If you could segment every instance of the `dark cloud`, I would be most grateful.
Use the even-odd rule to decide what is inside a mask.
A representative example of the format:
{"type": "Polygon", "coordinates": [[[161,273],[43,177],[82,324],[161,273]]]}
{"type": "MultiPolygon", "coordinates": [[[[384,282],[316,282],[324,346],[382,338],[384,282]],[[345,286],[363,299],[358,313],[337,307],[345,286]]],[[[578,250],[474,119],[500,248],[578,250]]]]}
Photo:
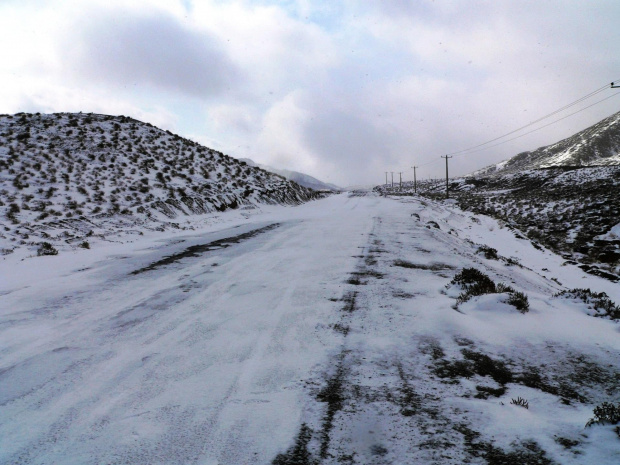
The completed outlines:
{"type": "Polygon", "coordinates": [[[179,23],[176,18],[162,13],[142,16],[133,16],[118,11],[114,16],[108,14],[100,15],[94,14],[82,19],[83,23],[77,25],[69,43],[65,44],[65,61],[69,72],[77,73],[80,78],[129,87],[146,85],[200,97],[216,96],[239,84],[241,72],[226,54],[218,40],[207,33],[195,31],[179,23]]]}

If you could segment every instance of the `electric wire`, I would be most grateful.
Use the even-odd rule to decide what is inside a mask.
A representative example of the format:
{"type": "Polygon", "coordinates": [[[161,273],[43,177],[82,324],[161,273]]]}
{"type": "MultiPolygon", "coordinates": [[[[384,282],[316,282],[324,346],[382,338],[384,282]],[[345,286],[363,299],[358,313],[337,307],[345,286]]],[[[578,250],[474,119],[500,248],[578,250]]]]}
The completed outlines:
{"type": "MultiPolygon", "coordinates": [[[[611,84],[607,84],[552,112],[514,130],[483,143],[461,150],[446,154],[449,156],[460,156],[468,154],[475,153],[492,148],[517,139],[547,127],[594,106],[619,94],[620,92],[614,94],[549,123],[517,136],[487,147],[485,146],[532,126],[587,100],[612,87],[613,83],[620,80],[620,78],[614,80],[611,84]]],[[[441,158],[436,158],[429,162],[417,165],[417,168],[441,162],[441,158]]]]}
{"type": "MultiPolygon", "coordinates": [[[[449,155],[454,155],[464,153],[484,146],[518,132],[540,122],[572,107],[610,88],[610,84],[607,84],[599,88],[562,107],[554,111],[512,131],[480,144],[464,149],[447,154],[449,155]]],[[[588,106],[583,109],[589,108],[588,106]]]]}
{"type": "Polygon", "coordinates": [[[537,128],[514,137],[490,146],[478,148],[477,150],[472,150],[466,153],[457,152],[452,156],[457,156],[467,155],[489,149],[509,142],[525,136],[532,133],[545,128],[563,120],[578,113],[614,97],[620,94],[620,92],[616,92],[616,93],[574,112],[564,116],[563,117],[544,125],[537,128]]]}

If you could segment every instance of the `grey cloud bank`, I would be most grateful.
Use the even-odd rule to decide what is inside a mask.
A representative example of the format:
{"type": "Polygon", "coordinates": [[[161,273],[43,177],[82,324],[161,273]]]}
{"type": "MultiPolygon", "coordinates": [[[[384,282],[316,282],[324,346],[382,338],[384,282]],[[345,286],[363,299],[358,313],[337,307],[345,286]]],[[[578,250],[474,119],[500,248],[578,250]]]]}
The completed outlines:
{"type": "Polygon", "coordinates": [[[227,90],[238,85],[242,74],[239,68],[234,64],[217,38],[207,32],[199,32],[185,28],[174,16],[163,14],[136,16],[114,15],[108,12],[102,15],[95,14],[86,21],[77,24],[70,40],[78,44],[67,43],[63,60],[68,66],[67,72],[79,79],[87,79],[114,86],[130,86],[136,84],[153,86],[157,90],[177,92],[199,98],[205,98],[225,94],[227,90]]]}

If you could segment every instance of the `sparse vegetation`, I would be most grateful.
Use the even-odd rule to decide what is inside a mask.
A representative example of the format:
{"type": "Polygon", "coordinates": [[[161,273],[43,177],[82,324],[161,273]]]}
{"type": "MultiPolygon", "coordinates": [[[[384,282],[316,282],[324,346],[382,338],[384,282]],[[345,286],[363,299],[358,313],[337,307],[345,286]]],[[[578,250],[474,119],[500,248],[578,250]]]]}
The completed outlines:
{"type": "Polygon", "coordinates": [[[485,245],[480,245],[477,252],[483,255],[487,259],[497,260],[499,259],[498,254],[496,249],[485,245]]]}
{"type": "Polygon", "coordinates": [[[51,243],[47,242],[42,242],[39,247],[37,251],[37,256],[57,255],[58,253],[57,249],[53,247],[51,243]]]}
{"type": "Polygon", "coordinates": [[[450,284],[459,286],[464,290],[457,298],[457,306],[469,300],[473,297],[489,294],[500,293],[509,293],[507,303],[513,306],[522,313],[529,311],[529,302],[527,296],[523,293],[517,291],[510,286],[501,283],[495,284],[491,278],[475,268],[465,268],[455,276],[450,284]]]}
{"type": "Polygon", "coordinates": [[[603,292],[598,293],[594,292],[589,289],[581,289],[577,288],[575,289],[562,291],[554,296],[582,301],[595,311],[594,316],[608,318],[614,320],[620,320],[620,307],[616,304],[603,292]]]}
{"type": "MultiPolygon", "coordinates": [[[[451,185],[452,197],[456,198],[461,208],[496,218],[520,236],[528,238],[536,248],[546,247],[567,258],[581,263],[584,271],[615,281],[620,279],[620,257],[619,240],[600,238],[617,223],[620,216],[620,166],[607,166],[602,167],[561,167],[527,171],[506,176],[497,175],[476,179],[466,179],[462,182],[455,182],[451,185]]],[[[430,197],[444,195],[432,190],[425,190],[430,197]]]]}
{"type": "MultiPolygon", "coordinates": [[[[594,425],[616,425],[620,423],[620,403],[615,404],[608,402],[604,402],[593,409],[594,417],[587,422],[585,426],[590,427],[594,425]]],[[[620,438],[620,427],[614,429],[620,438]]]]}
{"type": "Polygon", "coordinates": [[[511,404],[514,405],[522,407],[526,409],[529,409],[529,403],[526,399],[519,397],[516,398],[518,399],[511,399],[511,404]]]}
{"type": "Polygon", "coordinates": [[[274,203],[297,204],[325,195],[286,181],[280,177],[248,165],[191,141],[129,118],[92,114],[69,114],[35,115],[23,113],[17,118],[0,114],[0,147],[7,147],[6,151],[0,154],[0,169],[4,175],[0,191],[0,226],[7,227],[7,240],[23,239],[13,231],[19,226],[26,224],[35,229],[33,237],[47,231],[55,238],[54,229],[59,227],[73,229],[80,235],[80,222],[85,216],[113,230],[123,230],[129,224],[160,228],[173,227],[175,217],[221,211],[258,203],[274,203]],[[111,220],[119,215],[132,216],[121,221],[111,220]],[[177,202],[166,202],[170,198],[177,202]]]}
{"type": "Polygon", "coordinates": [[[529,311],[529,303],[527,295],[522,292],[517,291],[513,291],[509,293],[509,299],[505,302],[513,306],[522,313],[525,313],[529,311]]]}
{"type": "Polygon", "coordinates": [[[488,376],[498,383],[503,385],[512,381],[513,376],[510,370],[503,361],[494,359],[485,354],[469,349],[462,349],[463,360],[448,361],[442,358],[437,359],[434,373],[441,378],[447,378],[457,382],[459,378],[470,378],[476,375],[483,376],[488,376]]]}

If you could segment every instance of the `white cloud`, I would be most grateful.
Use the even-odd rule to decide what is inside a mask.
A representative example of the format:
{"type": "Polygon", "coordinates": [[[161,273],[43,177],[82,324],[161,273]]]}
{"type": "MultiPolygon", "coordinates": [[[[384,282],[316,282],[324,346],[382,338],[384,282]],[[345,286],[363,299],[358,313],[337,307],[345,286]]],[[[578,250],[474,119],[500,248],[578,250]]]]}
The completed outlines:
{"type": "Polygon", "coordinates": [[[261,126],[261,131],[256,140],[255,155],[249,157],[266,164],[270,164],[277,168],[284,168],[301,171],[312,171],[316,164],[315,155],[305,144],[303,138],[303,130],[313,116],[304,107],[305,92],[297,91],[286,96],[270,108],[264,115],[261,126]]]}
{"type": "MultiPolygon", "coordinates": [[[[618,2],[565,2],[558,0],[525,4],[506,0],[483,1],[457,0],[448,2],[385,0],[380,2],[299,0],[276,1],[264,0],[94,0],[6,1],[0,4],[0,112],[35,111],[92,111],[129,115],[212,144],[219,150],[281,167],[295,169],[342,184],[377,181],[378,172],[407,170],[410,165],[440,160],[439,155],[472,146],[523,125],[620,76],[620,57],[616,52],[620,31],[615,23],[620,11],[618,2]]],[[[618,110],[612,100],[535,134],[483,153],[453,159],[455,169],[465,172],[563,138],[618,110]]],[[[428,175],[441,174],[444,166],[439,163],[428,165],[428,175]]]]}
{"type": "Polygon", "coordinates": [[[232,132],[238,135],[257,133],[260,127],[260,114],[252,105],[228,104],[222,104],[218,105],[213,105],[209,107],[209,117],[212,122],[214,130],[220,133],[232,132]]]}
{"type": "Polygon", "coordinates": [[[275,101],[293,89],[325,79],[327,70],[338,61],[339,49],[330,36],[317,25],[295,19],[278,6],[250,5],[240,2],[219,3],[211,2],[195,2],[191,17],[196,27],[204,28],[217,36],[226,44],[229,54],[236,63],[243,63],[246,72],[253,75],[253,97],[270,101],[275,101]]]}
{"type": "Polygon", "coordinates": [[[15,80],[0,88],[0,113],[33,112],[51,113],[56,112],[88,112],[117,115],[126,115],[152,124],[163,129],[178,131],[178,115],[162,105],[140,105],[123,98],[118,98],[104,90],[96,91],[90,90],[86,91],[70,87],[48,84],[45,80],[33,78],[20,78],[15,80]]]}

